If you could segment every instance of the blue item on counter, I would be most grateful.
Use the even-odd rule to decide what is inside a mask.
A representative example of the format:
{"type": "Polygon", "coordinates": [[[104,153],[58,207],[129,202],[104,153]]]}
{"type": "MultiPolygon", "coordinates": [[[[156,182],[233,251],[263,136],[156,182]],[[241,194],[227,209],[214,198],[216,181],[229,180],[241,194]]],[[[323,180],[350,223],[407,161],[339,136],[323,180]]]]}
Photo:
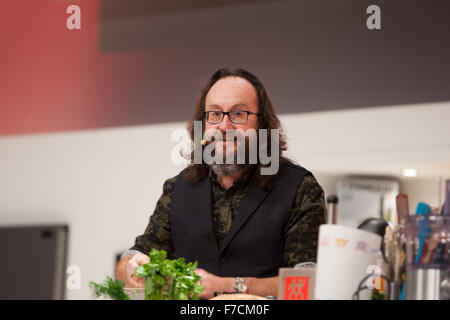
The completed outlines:
{"type": "MultiPolygon", "coordinates": [[[[424,219],[420,221],[419,220],[419,225],[418,238],[419,242],[417,255],[416,256],[415,262],[417,265],[420,261],[420,259],[425,241],[430,231],[428,220],[424,219]]],[[[431,214],[431,208],[428,204],[421,202],[419,202],[416,209],[416,215],[427,215],[431,214]]]]}

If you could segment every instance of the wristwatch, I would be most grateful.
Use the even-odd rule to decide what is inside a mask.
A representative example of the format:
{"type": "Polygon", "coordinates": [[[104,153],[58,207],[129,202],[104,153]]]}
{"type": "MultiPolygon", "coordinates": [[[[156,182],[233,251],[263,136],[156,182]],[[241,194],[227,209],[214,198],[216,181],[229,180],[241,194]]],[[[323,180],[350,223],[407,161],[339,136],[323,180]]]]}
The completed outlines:
{"type": "Polygon", "coordinates": [[[240,277],[236,277],[235,283],[233,287],[237,293],[246,293],[247,291],[247,286],[244,279],[240,277]]]}

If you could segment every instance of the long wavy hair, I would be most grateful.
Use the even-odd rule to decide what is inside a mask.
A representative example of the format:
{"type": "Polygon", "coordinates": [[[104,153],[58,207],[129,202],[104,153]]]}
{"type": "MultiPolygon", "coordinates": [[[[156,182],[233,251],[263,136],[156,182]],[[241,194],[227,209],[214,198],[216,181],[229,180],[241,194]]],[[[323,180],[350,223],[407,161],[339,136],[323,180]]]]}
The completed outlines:
{"type": "MultiPolygon", "coordinates": [[[[195,183],[200,181],[207,177],[209,173],[209,165],[203,162],[200,164],[194,164],[194,152],[203,152],[203,145],[194,145],[194,121],[202,121],[202,136],[205,130],[205,120],[203,114],[205,110],[205,103],[206,97],[209,91],[214,84],[221,79],[227,77],[239,77],[245,79],[251,83],[257,92],[258,102],[258,112],[260,115],[258,118],[258,129],[267,129],[267,147],[268,153],[271,149],[271,129],[279,129],[279,162],[280,166],[289,159],[282,156],[283,151],[287,150],[286,138],[283,132],[281,124],[275,112],[271,101],[263,84],[257,77],[247,70],[240,68],[233,70],[227,68],[223,68],[216,71],[200,91],[195,108],[194,114],[188,124],[188,129],[193,147],[189,156],[191,160],[191,164],[185,169],[184,174],[185,180],[195,183]]],[[[275,175],[260,175],[260,170],[255,171],[257,185],[265,188],[269,182],[275,175]]],[[[263,166],[260,162],[258,153],[257,165],[257,169],[263,166]]]]}

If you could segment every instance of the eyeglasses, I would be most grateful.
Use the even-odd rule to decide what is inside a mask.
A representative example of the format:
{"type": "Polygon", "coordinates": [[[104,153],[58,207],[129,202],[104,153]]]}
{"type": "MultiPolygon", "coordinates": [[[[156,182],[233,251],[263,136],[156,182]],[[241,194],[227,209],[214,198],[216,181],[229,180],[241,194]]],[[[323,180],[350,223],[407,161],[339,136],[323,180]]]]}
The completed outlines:
{"type": "Polygon", "coordinates": [[[247,122],[248,120],[248,116],[251,115],[255,115],[259,116],[260,114],[259,113],[255,113],[248,111],[241,111],[237,110],[235,111],[224,112],[222,111],[209,111],[203,112],[203,114],[207,122],[211,124],[218,124],[222,122],[225,115],[228,115],[230,122],[234,123],[235,124],[242,124],[247,122]]]}

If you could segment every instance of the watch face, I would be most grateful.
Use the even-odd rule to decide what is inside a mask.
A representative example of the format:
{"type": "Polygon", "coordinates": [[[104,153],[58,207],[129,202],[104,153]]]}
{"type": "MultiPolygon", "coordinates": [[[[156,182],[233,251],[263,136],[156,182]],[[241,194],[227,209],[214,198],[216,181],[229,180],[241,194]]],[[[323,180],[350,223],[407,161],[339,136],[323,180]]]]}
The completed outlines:
{"type": "Polygon", "coordinates": [[[242,293],[246,292],[247,288],[246,284],[242,282],[238,282],[237,284],[237,288],[240,293],[242,293]]]}

